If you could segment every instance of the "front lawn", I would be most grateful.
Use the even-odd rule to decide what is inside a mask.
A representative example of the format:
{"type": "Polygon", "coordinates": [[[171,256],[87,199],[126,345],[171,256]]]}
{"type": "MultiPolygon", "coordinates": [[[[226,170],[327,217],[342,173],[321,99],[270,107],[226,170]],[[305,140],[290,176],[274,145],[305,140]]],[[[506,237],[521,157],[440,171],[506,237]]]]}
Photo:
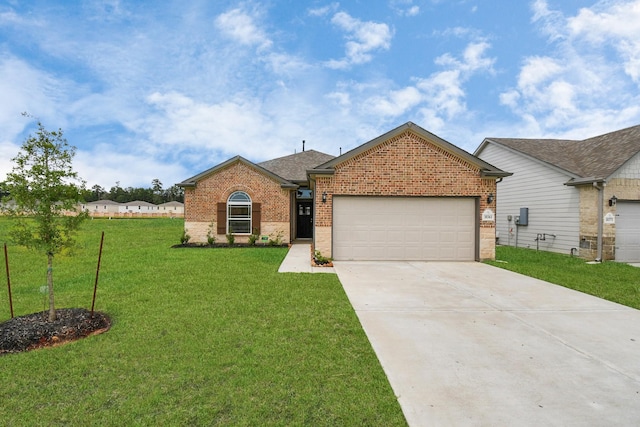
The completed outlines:
{"type": "MultiPolygon", "coordinates": [[[[406,425],[399,404],[335,274],[280,274],[276,272],[287,248],[190,249],[169,247],[179,242],[183,221],[166,219],[96,219],[85,223],[74,255],[55,257],[54,274],[57,307],[90,307],[101,231],[106,231],[96,310],[106,312],[114,322],[109,332],[58,347],[0,357],[0,418],[2,425],[246,425],[370,425],[381,426],[406,425]]],[[[40,289],[45,283],[46,257],[9,244],[9,252],[14,308],[16,316],[45,310],[45,298],[40,289]]],[[[0,322],[10,319],[3,259],[0,268],[0,322]]],[[[9,220],[0,217],[0,245],[6,241],[9,220]]]]}
{"type": "Polygon", "coordinates": [[[496,261],[488,261],[486,263],[502,268],[540,279],[638,309],[640,309],[640,268],[634,267],[624,263],[606,262],[599,264],[587,264],[585,260],[567,255],[535,250],[505,246],[497,246],[496,251],[496,261]]]}

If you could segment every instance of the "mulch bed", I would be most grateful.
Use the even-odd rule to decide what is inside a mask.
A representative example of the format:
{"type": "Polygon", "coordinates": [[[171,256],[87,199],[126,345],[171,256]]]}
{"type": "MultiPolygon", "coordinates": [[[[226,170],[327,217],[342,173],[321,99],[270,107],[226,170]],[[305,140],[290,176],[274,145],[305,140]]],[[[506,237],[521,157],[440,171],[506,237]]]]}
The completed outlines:
{"type": "Polygon", "coordinates": [[[90,311],[82,308],[56,309],[56,319],[53,323],[48,321],[48,310],[41,312],[13,318],[0,324],[0,355],[11,353],[17,353],[45,347],[58,345],[108,331],[111,325],[110,319],[106,314],[94,311],[92,318],[90,311]]]}
{"type": "Polygon", "coordinates": [[[288,244],[283,244],[277,245],[257,243],[253,245],[246,243],[235,243],[232,245],[225,243],[215,243],[211,245],[204,243],[188,243],[184,244],[177,244],[170,247],[173,248],[245,248],[254,247],[271,248],[278,247],[276,248],[288,247],[288,244]]]}

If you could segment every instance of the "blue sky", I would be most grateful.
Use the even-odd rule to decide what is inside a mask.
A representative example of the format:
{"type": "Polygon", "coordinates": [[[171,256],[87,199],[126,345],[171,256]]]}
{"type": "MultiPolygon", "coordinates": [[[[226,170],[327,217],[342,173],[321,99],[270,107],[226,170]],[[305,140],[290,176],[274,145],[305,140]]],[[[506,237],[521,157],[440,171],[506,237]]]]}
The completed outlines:
{"type": "Polygon", "coordinates": [[[159,178],[166,188],[238,154],[256,162],[298,152],[306,139],[306,148],[339,155],[410,120],[471,153],[485,137],[586,138],[640,123],[640,0],[583,1],[579,0],[397,0],[328,2],[311,0],[234,1],[6,0],[0,2],[0,181],[12,166],[10,161],[36,124],[19,113],[25,111],[40,119],[47,129],[62,128],[69,142],[79,148],[73,166],[90,186],[150,187],[152,179],[159,178]]]}

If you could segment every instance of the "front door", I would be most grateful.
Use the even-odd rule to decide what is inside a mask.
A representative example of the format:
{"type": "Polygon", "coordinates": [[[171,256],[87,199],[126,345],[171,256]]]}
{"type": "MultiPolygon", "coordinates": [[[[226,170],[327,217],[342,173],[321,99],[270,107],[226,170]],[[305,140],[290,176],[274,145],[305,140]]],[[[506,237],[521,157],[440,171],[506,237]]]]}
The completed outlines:
{"type": "Polygon", "coordinates": [[[313,201],[297,201],[297,229],[296,238],[312,238],[313,209],[313,201]]]}

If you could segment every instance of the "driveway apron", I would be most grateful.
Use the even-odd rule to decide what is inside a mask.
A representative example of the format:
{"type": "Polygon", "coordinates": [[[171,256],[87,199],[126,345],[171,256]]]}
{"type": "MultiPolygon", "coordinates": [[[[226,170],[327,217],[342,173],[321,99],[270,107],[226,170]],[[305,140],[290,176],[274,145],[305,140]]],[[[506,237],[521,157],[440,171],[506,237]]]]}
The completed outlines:
{"type": "Polygon", "coordinates": [[[410,426],[498,426],[517,425],[544,426],[638,425],[640,421],[640,311],[525,276],[480,263],[400,262],[334,262],[336,272],[382,365],[410,426]]]}

